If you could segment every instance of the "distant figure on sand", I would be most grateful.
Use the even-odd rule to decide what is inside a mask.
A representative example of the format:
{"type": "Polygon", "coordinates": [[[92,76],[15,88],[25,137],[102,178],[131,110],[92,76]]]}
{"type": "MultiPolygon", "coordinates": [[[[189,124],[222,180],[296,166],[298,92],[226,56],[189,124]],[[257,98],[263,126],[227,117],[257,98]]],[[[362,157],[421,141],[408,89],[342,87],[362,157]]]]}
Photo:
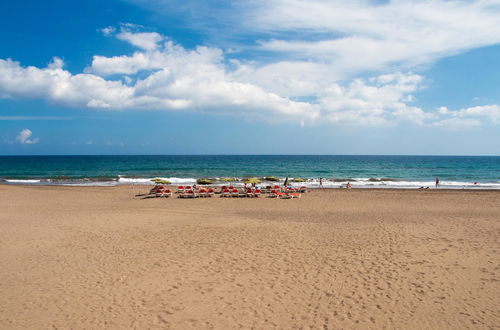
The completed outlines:
{"type": "Polygon", "coordinates": [[[440,181],[438,177],[436,177],[436,179],[435,183],[436,189],[439,187],[440,181]]]}
{"type": "Polygon", "coordinates": [[[322,188],[323,188],[323,179],[321,178],[319,178],[319,187],[322,188]]]}
{"type": "Polygon", "coordinates": [[[351,189],[352,187],[352,185],[349,181],[346,185],[347,190],[348,189],[351,189]]]}

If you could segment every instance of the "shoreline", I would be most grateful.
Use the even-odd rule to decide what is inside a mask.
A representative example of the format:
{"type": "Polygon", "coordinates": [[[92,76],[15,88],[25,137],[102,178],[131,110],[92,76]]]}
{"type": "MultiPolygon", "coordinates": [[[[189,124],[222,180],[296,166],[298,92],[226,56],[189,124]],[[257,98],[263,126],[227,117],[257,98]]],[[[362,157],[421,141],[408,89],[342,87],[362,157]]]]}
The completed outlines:
{"type": "MultiPolygon", "coordinates": [[[[469,191],[500,192],[500,188],[463,187],[456,187],[452,188],[448,187],[444,188],[438,188],[430,187],[427,189],[421,189],[418,187],[378,187],[356,186],[348,189],[344,187],[321,187],[323,188],[306,186],[308,190],[332,190],[336,191],[341,190],[352,190],[385,191],[416,191],[414,190],[423,191],[469,191]]],[[[105,188],[128,187],[153,187],[155,183],[148,184],[144,183],[138,184],[127,183],[117,184],[105,184],[101,185],[97,184],[61,184],[45,183],[41,184],[19,183],[12,183],[0,182],[0,186],[15,187],[15,186],[28,187],[64,187],[87,188],[105,188]]],[[[199,187],[212,187],[219,189],[224,185],[231,185],[229,184],[218,184],[206,185],[196,185],[199,187]]],[[[174,185],[164,185],[175,192],[180,185],[174,185]]],[[[238,183],[235,187],[240,188],[244,186],[243,183],[238,183]]],[[[298,187],[301,185],[293,185],[293,187],[298,187]]],[[[279,187],[283,187],[282,183],[279,187]]]]}

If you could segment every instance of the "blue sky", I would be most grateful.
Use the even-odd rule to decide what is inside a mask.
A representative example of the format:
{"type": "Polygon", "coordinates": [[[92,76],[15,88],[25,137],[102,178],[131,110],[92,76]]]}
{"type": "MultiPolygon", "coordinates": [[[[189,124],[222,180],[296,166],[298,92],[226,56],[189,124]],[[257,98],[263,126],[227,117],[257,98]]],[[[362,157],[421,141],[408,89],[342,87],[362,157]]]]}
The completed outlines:
{"type": "Polygon", "coordinates": [[[393,154],[500,155],[500,0],[467,1],[397,1],[255,0],[229,3],[225,1],[130,0],[86,1],[1,1],[0,8],[0,155],[69,154],[393,154]]]}

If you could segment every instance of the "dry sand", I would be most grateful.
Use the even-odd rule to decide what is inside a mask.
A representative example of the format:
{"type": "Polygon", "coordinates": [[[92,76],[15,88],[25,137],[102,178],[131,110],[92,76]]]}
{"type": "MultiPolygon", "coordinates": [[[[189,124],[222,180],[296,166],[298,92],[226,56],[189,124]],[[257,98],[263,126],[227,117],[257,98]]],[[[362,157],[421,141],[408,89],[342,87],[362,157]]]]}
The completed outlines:
{"type": "Polygon", "coordinates": [[[1,185],[0,190],[0,329],[33,329],[170,328],[174,329],[293,328],[334,329],[338,328],[449,329],[465,328],[498,329],[500,325],[500,192],[486,191],[318,190],[308,193],[299,200],[247,199],[140,199],[133,196],[147,187],[46,187],[1,185]]]}

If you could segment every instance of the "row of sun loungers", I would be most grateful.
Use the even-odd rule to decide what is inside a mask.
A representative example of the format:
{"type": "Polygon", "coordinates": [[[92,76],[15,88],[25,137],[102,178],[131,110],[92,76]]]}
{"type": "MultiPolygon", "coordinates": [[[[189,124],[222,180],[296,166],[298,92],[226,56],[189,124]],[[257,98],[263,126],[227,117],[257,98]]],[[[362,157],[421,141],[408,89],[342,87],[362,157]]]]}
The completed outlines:
{"type": "Polygon", "coordinates": [[[207,197],[212,197],[215,193],[214,189],[212,188],[200,188],[199,190],[195,190],[191,189],[186,191],[180,192],[178,196],[180,198],[188,198],[207,197]]]}
{"type": "Polygon", "coordinates": [[[239,190],[234,188],[232,189],[227,188],[221,190],[221,196],[219,197],[258,197],[262,194],[260,189],[253,189],[239,190]]]}
{"type": "MultiPolygon", "coordinates": [[[[260,189],[249,188],[238,189],[233,186],[228,186],[230,187],[222,186],[220,193],[220,197],[248,197],[252,198],[259,197],[264,193],[267,193],[269,198],[278,198],[285,199],[300,198],[302,193],[307,191],[306,187],[294,188],[274,186],[275,187],[270,186],[260,189]]],[[[215,189],[210,187],[207,188],[203,187],[196,189],[195,187],[187,186],[178,186],[177,193],[179,198],[184,198],[213,197],[215,194],[215,189]]],[[[158,185],[151,189],[150,194],[159,197],[172,197],[173,193],[171,190],[162,185],[158,185]]]]}
{"type": "MultiPolygon", "coordinates": [[[[281,188],[280,186],[276,185],[274,186],[269,186],[263,187],[259,189],[261,193],[269,193],[273,190],[287,192],[292,192],[303,193],[307,192],[307,188],[305,186],[294,188],[281,188]]],[[[178,186],[177,191],[177,193],[181,193],[188,192],[187,191],[196,189],[195,187],[191,186],[178,186]]],[[[220,192],[222,193],[227,189],[231,191],[232,191],[237,188],[233,186],[222,186],[220,192]]],[[[247,189],[255,189],[253,188],[244,188],[247,189]]],[[[200,190],[205,188],[199,188],[200,190]]],[[[206,188],[209,189],[214,189],[212,188],[206,188]]]]}
{"type": "Polygon", "coordinates": [[[269,197],[272,198],[279,198],[286,199],[299,198],[301,197],[301,193],[293,192],[282,192],[273,190],[272,192],[271,190],[269,197]]]}
{"type": "Polygon", "coordinates": [[[166,187],[161,186],[157,186],[150,190],[150,195],[154,194],[157,197],[171,197],[172,195],[172,191],[169,189],[164,188],[166,187]]]}

